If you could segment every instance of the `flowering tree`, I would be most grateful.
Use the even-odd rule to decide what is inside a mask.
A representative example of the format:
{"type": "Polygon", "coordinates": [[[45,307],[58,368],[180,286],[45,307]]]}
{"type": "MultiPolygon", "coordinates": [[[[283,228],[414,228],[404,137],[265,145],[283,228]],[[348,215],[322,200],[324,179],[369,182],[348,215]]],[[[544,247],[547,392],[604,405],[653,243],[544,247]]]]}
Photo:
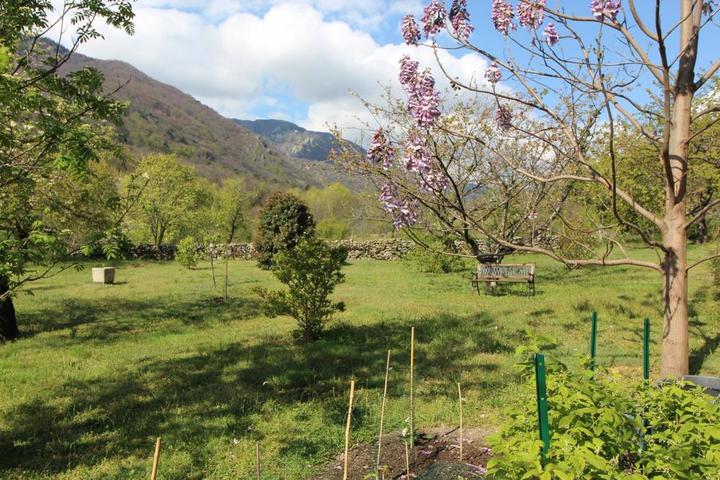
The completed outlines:
{"type": "Polygon", "coordinates": [[[688,374],[688,272],[707,258],[689,265],[687,254],[688,230],[720,203],[720,198],[704,199],[704,207],[694,209],[688,181],[699,159],[689,154],[706,131],[720,119],[718,97],[700,91],[720,68],[720,60],[713,59],[704,71],[698,67],[704,30],[716,26],[716,1],[688,0],[645,2],[609,0],[567,2],[540,0],[494,0],[486,5],[489,23],[496,32],[483,28],[483,34],[504,36],[505,46],[500,53],[485,49],[471,22],[466,0],[453,0],[448,10],[440,0],[431,0],[419,22],[412,15],[404,18],[401,31],[407,44],[435,49],[439,69],[457,90],[475,95],[475,101],[444,108],[430,71],[408,57],[400,58],[400,81],[406,92],[406,101],[387,110],[389,122],[374,133],[363,169],[382,181],[380,198],[398,228],[414,226],[426,212],[471,245],[479,237],[509,250],[542,253],[574,268],[586,265],[630,265],[659,271],[663,282],[664,315],[661,372],[665,377],[688,374]],[[649,203],[626,178],[634,160],[623,147],[629,137],[641,140],[654,152],[655,162],[647,182],[656,182],[663,201],[649,203]],[[448,47],[466,49],[487,59],[489,64],[482,81],[450,77],[436,50],[448,47]],[[657,253],[657,261],[634,258],[620,243],[629,231],[657,253]],[[531,224],[531,239],[516,233],[529,229],[503,230],[501,210],[507,207],[509,222],[531,224]],[[568,249],[552,239],[568,237],[580,248],[568,249]],[[548,241],[535,241],[536,226],[548,241]],[[510,187],[510,194],[500,195],[503,182],[510,187]]]}

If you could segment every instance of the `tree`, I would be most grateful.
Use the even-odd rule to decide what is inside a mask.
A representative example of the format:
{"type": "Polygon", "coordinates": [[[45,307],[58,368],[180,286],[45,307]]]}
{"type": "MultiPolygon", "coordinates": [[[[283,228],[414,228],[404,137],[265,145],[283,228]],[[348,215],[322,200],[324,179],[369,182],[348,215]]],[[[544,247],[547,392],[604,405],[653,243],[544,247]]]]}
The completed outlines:
{"type": "Polygon", "coordinates": [[[177,241],[183,238],[193,226],[193,213],[197,212],[203,204],[209,201],[203,190],[192,166],[183,165],[172,155],[159,154],[145,156],[136,167],[136,173],[146,178],[148,183],[144,191],[134,219],[140,224],[154,245],[160,246],[167,241],[177,241]]]}
{"type": "Polygon", "coordinates": [[[306,341],[314,341],[320,337],[329,318],[335,311],[344,311],[345,305],[341,302],[332,302],[329,297],[336,285],[344,281],[344,275],[341,271],[347,258],[347,251],[342,248],[333,248],[321,240],[311,237],[302,239],[295,248],[278,252],[274,258],[273,274],[287,287],[287,291],[271,291],[263,289],[255,290],[264,298],[266,313],[271,317],[282,315],[289,315],[297,320],[299,329],[296,335],[306,341]]]}
{"type": "Polygon", "coordinates": [[[273,258],[276,253],[293,249],[302,239],[312,235],[314,231],[315,222],[306,205],[295,196],[287,193],[277,192],[269,197],[263,206],[260,213],[255,245],[259,255],[258,264],[262,269],[270,269],[273,264],[273,258]]]}
{"type": "Polygon", "coordinates": [[[251,198],[247,184],[244,179],[236,178],[225,179],[220,189],[216,202],[216,217],[219,237],[224,241],[225,247],[224,258],[225,268],[224,297],[227,302],[228,296],[228,266],[230,254],[229,247],[240,236],[247,237],[248,229],[248,214],[251,198]]]}
{"type": "Polygon", "coordinates": [[[119,119],[124,107],[102,91],[102,75],[94,69],[88,68],[61,76],[58,71],[82,43],[100,36],[93,23],[99,20],[129,33],[133,31],[131,2],[122,0],[105,1],[81,0],[66,3],[53,21],[48,18],[53,4],[46,0],[27,1],[7,0],[0,3],[0,199],[4,214],[0,218],[0,339],[16,339],[19,333],[11,296],[20,288],[53,272],[58,263],[70,250],[68,242],[73,225],[66,225],[61,229],[49,227],[42,215],[48,184],[55,176],[83,172],[88,165],[99,158],[99,152],[113,147],[112,122],[119,119]],[[57,26],[63,26],[60,36],[72,33],[69,49],[43,39],[57,26]]]}
{"type": "MultiPolygon", "coordinates": [[[[481,115],[478,125],[443,117],[440,93],[436,89],[432,72],[407,56],[401,59],[400,80],[407,94],[406,115],[413,119],[412,129],[403,131],[389,116],[387,126],[374,132],[366,168],[383,180],[381,198],[399,228],[416,223],[418,210],[431,215],[472,246],[473,234],[506,249],[544,254],[572,268],[588,265],[627,265],[656,270],[662,280],[664,313],[661,370],[663,377],[688,374],[688,272],[708,258],[689,265],[687,255],[688,231],[720,203],[716,193],[711,190],[703,208],[688,212],[690,176],[696,171],[690,153],[696,148],[703,121],[712,126],[720,119],[717,98],[696,102],[696,96],[720,68],[720,60],[714,58],[704,72],[697,66],[700,53],[714,51],[705,30],[714,27],[718,12],[714,1],[684,0],[640,4],[633,0],[593,0],[589,3],[566,2],[565,9],[552,9],[545,0],[496,0],[483,8],[498,33],[507,39],[506,48],[493,53],[475,41],[466,0],[453,0],[448,12],[443,1],[433,0],[425,9],[420,26],[410,14],[403,21],[403,36],[408,44],[418,45],[423,36],[429,40],[424,46],[433,50],[448,47],[465,49],[489,61],[483,80],[451,77],[437,54],[439,69],[457,90],[479,97],[479,108],[493,108],[493,115],[481,115]],[[508,186],[523,198],[550,194],[557,199],[558,208],[533,209],[512,194],[506,198],[513,216],[532,218],[531,233],[538,224],[551,241],[539,244],[502,233],[502,216],[482,213],[502,211],[503,201],[496,184],[477,193],[491,205],[481,209],[463,202],[465,186],[505,178],[511,174],[516,177],[508,186]],[[623,181],[635,159],[623,155],[618,140],[630,132],[647,144],[656,157],[651,178],[664,197],[659,206],[651,205],[624,188],[623,181]],[[618,231],[628,231],[658,253],[657,262],[634,258],[623,247],[618,231]],[[554,237],[569,238],[575,247],[565,251],[555,246],[554,237]],[[471,165],[477,165],[478,181],[464,177],[468,172],[467,157],[471,165]],[[598,214],[590,207],[601,203],[609,215],[598,214]],[[402,163],[396,160],[396,143],[402,144],[402,163]],[[439,34],[447,30],[451,45],[439,34]],[[457,147],[472,154],[458,156],[457,147]],[[511,153],[523,148],[527,156],[511,153]],[[417,195],[418,183],[426,193],[417,195]],[[488,175],[497,166],[499,173],[488,175]]],[[[450,98],[459,104],[454,110],[462,112],[463,102],[450,98]]]]}

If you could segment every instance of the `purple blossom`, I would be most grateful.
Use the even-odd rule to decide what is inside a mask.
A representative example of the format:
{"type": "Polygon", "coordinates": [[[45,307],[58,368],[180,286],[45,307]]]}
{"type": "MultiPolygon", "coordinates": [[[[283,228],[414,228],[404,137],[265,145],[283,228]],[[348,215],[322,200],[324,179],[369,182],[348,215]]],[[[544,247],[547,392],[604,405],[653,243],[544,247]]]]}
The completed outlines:
{"type": "Polygon", "coordinates": [[[427,148],[425,137],[417,132],[411,132],[403,147],[403,154],[404,165],[407,170],[413,172],[419,172],[428,171],[431,167],[430,153],[427,148]]]}
{"type": "Polygon", "coordinates": [[[427,172],[421,173],[420,184],[421,189],[429,193],[437,195],[443,192],[447,188],[449,181],[446,175],[440,170],[434,167],[427,172]]]}
{"type": "Polygon", "coordinates": [[[513,21],[514,15],[512,7],[506,0],[493,0],[492,7],[492,14],[491,16],[495,29],[505,35],[509,34],[511,30],[515,30],[516,28],[513,21]]]}
{"type": "Polygon", "coordinates": [[[544,17],[544,11],[546,0],[522,0],[517,8],[517,13],[520,25],[527,28],[538,29],[542,24],[544,17]]]}
{"type": "Polygon", "coordinates": [[[500,105],[496,112],[496,122],[499,127],[505,130],[512,127],[512,112],[508,107],[504,105],[500,105]]]}
{"type": "Polygon", "coordinates": [[[399,77],[400,82],[409,93],[415,90],[415,86],[417,82],[419,62],[412,60],[408,55],[403,55],[400,60],[401,67],[399,77]]]}
{"type": "Polygon", "coordinates": [[[707,16],[710,16],[713,12],[716,7],[717,0],[705,0],[707,1],[703,3],[702,10],[703,14],[707,16]]]}
{"type": "Polygon", "coordinates": [[[432,0],[430,4],[424,9],[424,13],[422,18],[423,26],[423,30],[426,37],[428,37],[435,34],[445,27],[445,21],[447,14],[443,2],[436,0],[432,0]]]}
{"type": "Polygon", "coordinates": [[[394,160],[395,153],[382,128],[379,128],[373,135],[369,148],[367,152],[367,157],[370,162],[374,164],[382,163],[384,168],[387,169],[391,168],[394,160]]]}
{"type": "Polygon", "coordinates": [[[408,109],[418,125],[423,128],[429,128],[441,114],[439,107],[439,94],[434,87],[436,82],[427,68],[419,75],[412,91],[408,89],[409,96],[408,105],[408,109]]]}
{"type": "Polygon", "coordinates": [[[544,35],[547,42],[550,46],[556,45],[559,41],[559,36],[556,30],[554,23],[549,23],[544,30],[544,35]]]}
{"type": "Polygon", "coordinates": [[[457,38],[466,41],[474,30],[474,26],[470,22],[470,18],[467,9],[466,0],[453,0],[449,15],[450,22],[457,38]]]}
{"type": "Polygon", "coordinates": [[[417,202],[409,198],[400,196],[399,191],[396,185],[391,183],[387,183],[382,188],[379,199],[383,204],[385,210],[394,216],[394,220],[393,224],[395,229],[399,229],[406,226],[413,226],[417,221],[417,202]]]}
{"type": "Polygon", "coordinates": [[[591,0],[590,6],[592,13],[596,20],[602,21],[606,19],[610,21],[615,21],[618,12],[621,6],[620,0],[591,0]]]}
{"type": "Polygon", "coordinates": [[[407,45],[417,45],[418,41],[420,40],[421,36],[418,24],[417,24],[413,15],[406,15],[403,20],[402,25],[402,34],[405,41],[407,45]]]}
{"type": "Polygon", "coordinates": [[[496,62],[492,62],[485,72],[485,77],[488,82],[494,85],[500,81],[502,77],[501,71],[500,71],[496,62]]]}

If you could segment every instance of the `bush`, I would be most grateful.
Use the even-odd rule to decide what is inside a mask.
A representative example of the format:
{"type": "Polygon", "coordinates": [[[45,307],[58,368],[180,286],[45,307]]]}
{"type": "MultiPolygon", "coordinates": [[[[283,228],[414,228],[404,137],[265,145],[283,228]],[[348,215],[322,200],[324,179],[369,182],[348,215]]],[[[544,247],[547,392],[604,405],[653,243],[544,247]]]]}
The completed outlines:
{"type": "Polygon", "coordinates": [[[281,291],[271,291],[263,289],[256,290],[264,300],[266,314],[271,317],[286,315],[296,318],[299,328],[295,335],[309,342],[318,339],[322,333],[325,325],[334,312],[344,310],[344,304],[340,302],[332,302],[329,298],[336,285],[344,281],[344,275],[341,271],[347,258],[347,251],[343,248],[333,248],[321,240],[310,238],[301,241],[294,249],[278,253],[275,257],[274,274],[288,289],[281,291]]]}
{"type": "Polygon", "coordinates": [[[716,291],[720,292],[720,258],[715,258],[709,262],[710,264],[710,268],[713,278],[713,284],[716,290],[716,291]]]}
{"type": "Polygon", "coordinates": [[[447,252],[452,254],[457,253],[456,245],[451,240],[441,241],[437,239],[423,239],[423,241],[428,248],[418,245],[409,252],[406,258],[408,261],[415,265],[418,270],[425,273],[448,273],[462,271],[467,267],[464,258],[454,255],[448,255],[447,252]]]}
{"type": "Polygon", "coordinates": [[[637,480],[653,478],[692,479],[720,479],[720,406],[700,390],[681,383],[669,382],[658,387],[641,383],[629,387],[621,384],[615,379],[596,373],[594,380],[590,372],[573,374],[561,369],[547,377],[551,445],[543,469],[539,456],[541,443],[538,439],[535,400],[528,397],[519,408],[510,411],[510,420],[495,437],[489,438],[495,455],[488,464],[489,478],[500,479],[629,479],[637,480]]]}
{"type": "Polygon", "coordinates": [[[274,264],[273,258],[275,254],[293,249],[302,239],[311,236],[314,230],[314,220],[306,205],[296,197],[286,193],[279,192],[272,195],[263,206],[259,218],[259,223],[255,245],[258,255],[258,265],[264,269],[270,269],[274,264]]]}
{"type": "Polygon", "coordinates": [[[197,266],[200,256],[196,243],[193,237],[187,236],[180,241],[178,245],[175,257],[176,261],[186,268],[191,269],[197,266]]]}
{"type": "Polygon", "coordinates": [[[350,236],[351,230],[346,220],[328,219],[330,218],[319,221],[316,228],[317,234],[319,237],[327,240],[341,240],[346,239],[350,236]]]}

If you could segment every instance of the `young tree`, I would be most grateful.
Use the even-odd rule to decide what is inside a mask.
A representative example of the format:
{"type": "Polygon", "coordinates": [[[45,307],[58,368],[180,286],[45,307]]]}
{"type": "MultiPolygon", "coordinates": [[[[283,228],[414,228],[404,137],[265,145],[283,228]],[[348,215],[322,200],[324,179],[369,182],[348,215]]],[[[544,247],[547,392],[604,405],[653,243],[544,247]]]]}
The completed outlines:
{"type": "Polygon", "coordinates": [[[184,237],[193,224],[193,214],[197,212],[203,204],[208,201],[193,167],[182,164],[172,155],[159,154],[145,156],[136,167],[136,173],[146,178],[148,183],[144,191],[138,208],[134,215],[134,220],[141,225],[153,243],[159,247],[168,240],[176,241],[184,237]]]}
{"type": "Polygon", "coordinates": [[[296,335],[306,341],[314,341],[320,337],[329,318],[335,311],[343,311],[345,307],[342,302],[332,302],[329,297],[336,285],[344,281],[344,275],[341,271],[347,258],[347,251],[342,248],[333,248],[321,240],[310,237],[301,240],[295,248],[278,252],[274,258],[273,274],[288,287],[286,291],[271,291],[263,289],[256,290],[265,300],[266,313],[271,317],[282,315],[289,315],[297,320],[299,329],[296,335]]]}
{"type": "Polygon", "coordinates": [[[98,152],[111,146],[111,125],[107,122],[118,120],[124,107],[102,92],[102,74],[89,68],[61,76],[57,72],[68,60],[81,43],[100,36],[93,23],[99,20],[129,33],[133,31],[131,2],[123,0],[104,1],[80,0],[66,3],[51,21],[52,2],[45,0],[34,1],[6,0],[0,3],[0,200],[3,210],[0,220],[0,339],[15,339],[19,333],[11,296],[17,289],[52,272],[60,259],[67,254],[70,224],[58,229],[49,227],[38,214],[45,202],[48,182],[57,175],[84,171],[89,163],[98,159],[98,152]],[[61,35],[68,35],[69,49],[42,39],[59,25],[61,35]],[[30,263],[43,266],[35,271],[29,267],[30,263]]]}
{"type": "Polygon", "coordinates": [[[422,69],[408,56],[401,58],[400,80],[408,97],[405,110],[415,123],[406,132],[392,125],[376,132],[367,156],[378,177],[381,169],[403,171],[405,183],[387,177],[380,196],[400,227],[417,222],[417,207],[434,214],[440,224],[449,222],[509,250],[541,253],[574,268],[586,265],[628,265],[657,270],[662,280],[664,313],[661,372],[664,377],[688,374],[688,272],[706,259],[690,264],[687,257],[688,231],[720,203],[714,192],[703,208],[688,212],[690,177],[694,171],[691,155],[702,129],[693,130],[701,121],[712,125],[720,119],[717,97],[696,103],[696,95],[720,69],[720,59],[700,57],[713,51],[706,29],[715,28],[718,11],[715,1],[637,2],[633,0],[593,0],[589,2],[548,2],[544,0],[495,0],[481,4],[479,12],[507,40],[502,51],[489,51],[474,33],[466,0],[453,0],[448,10],[441,0],[431,0],[419,24],[411,15],[403,19],[403,36],[408,44],[418,45],[423,37],[429,40],[423,45],[434,50],[446,47],[465,49],[488,60],[489,65],[482,79],[451,78],[438,57],[438,69],[449,78],[453,87],[477,96],[494,109],[493,121],[472,125],[442,117],[440,99],[431,71],[422,69]],[[524,209],[553,238],[560,229],[582,248],[583,256],[570,255],[550,242],[538,244],[503,234],[497,216],[460,204],[464,185],[481,184],[484,179],[503,177],[511,172],[517,179],[510,184],[515,192],[550,191],[559,201],[558,208],[524,209]],[[622,155],[618,143],[619,136],[631,133],[648,144],[656,156],[652,178],[664,195],[660,206],[647,204],[621,183],[636,159],[622,155]],[[628,230],[657,252],[657,262],[634,258],[622,246],[618,230],[628,230]],[[472,151],[471,161],[482,165],[478,180],[465,178],[467,163],[453,154],[458,146],[472,151]],[[588,206],[602,204],[610,215],[596,215],[588,206]],[[411,180],[430,195],[417,195],[407,184],[411,180]],[[499,176],[487,176],[488,168],[500,167],[499,176]],[[510,154],[508,150],[526,149],[526,156],[510,154]],[[397,155],[392,136],[402,147],[402,156],[397,155]],[[709,63],[703,71],[697,62],[709,63]]]}
{"type": "Polygon", "coordinates": [[[251,198],[247,184],[243,178],[231,178],[224,181],[218,193],[215,208],[215,216],[217,220],[218,234],[225,244],[224,259],[225,266],[224,299],[228,300],[228,267],[230,255],[230,244],[239,238],[248,236],[248,214],[251,198]]]}
{"type": "Polygon", "coordinates": [[[270,269],[273,264],[273,257],[276,253],[293,249],[299,241],[313,234],[315,225],[313,217],[305,204],[293,195],[281,192],[277,192],[269,197],[263,206],[260,213],[255,245],[259,255],[258,264],[262,269],[270,269]]]}

